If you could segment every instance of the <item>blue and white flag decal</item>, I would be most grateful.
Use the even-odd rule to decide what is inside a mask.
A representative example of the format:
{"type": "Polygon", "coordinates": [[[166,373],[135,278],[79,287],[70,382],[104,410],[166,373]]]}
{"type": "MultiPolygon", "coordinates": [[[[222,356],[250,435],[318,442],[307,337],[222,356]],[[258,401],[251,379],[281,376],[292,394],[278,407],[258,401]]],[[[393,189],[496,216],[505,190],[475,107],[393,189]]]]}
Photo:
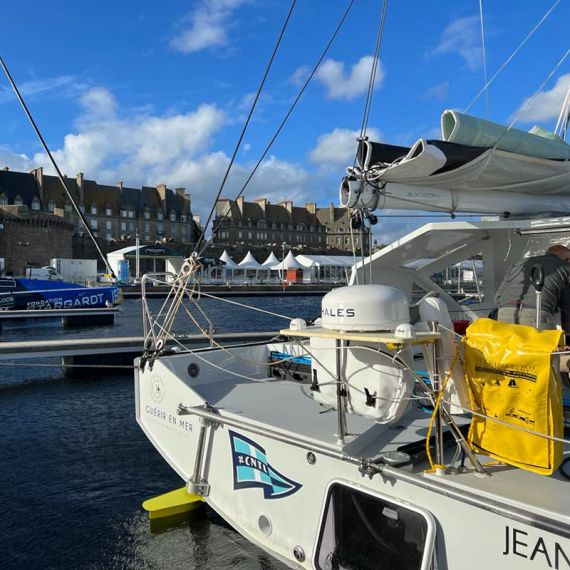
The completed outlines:
{"type": "Polygon", "coordinates": [[[284,476],[274,469],[268,462],[265,451],[262,447],[250,439],[230,430],[229,432],[232,452],[234,485],[234,490],[249,488],[262,487],[265,499],[274,499],[286,497],[297,491],[303,486],[284,476]]]}

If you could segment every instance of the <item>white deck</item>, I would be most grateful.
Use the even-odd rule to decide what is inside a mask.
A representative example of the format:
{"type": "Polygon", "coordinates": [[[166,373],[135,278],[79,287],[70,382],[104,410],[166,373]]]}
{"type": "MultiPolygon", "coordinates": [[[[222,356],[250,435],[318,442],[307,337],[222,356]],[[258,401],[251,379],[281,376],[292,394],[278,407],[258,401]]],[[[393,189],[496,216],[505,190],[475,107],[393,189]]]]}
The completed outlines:
{"type": "MultiPolygon", "coordinates": [[[[291,381],[274,379],[269,377],[249,380],[222,374],[218,371],[216,381],[192,383],[192,390],[226,417],[242,420],[308,441],[333,450],[341,450],[353,457],[361,458],[372,457],[383,451],[394,450],[402,445],[425,440],[430,417],[428,413],[411,407],[399,422],[388,426],[377,424],[358,416],[347,414],[348,431],[351,435],[343,447],[339,446],[336,436],[337,426],[337,416],[334,410],[319,405],[311,399],[309,385],[291,381]]],[[[490,477],[482,478],[472,473],[441,476],[427,475],[441,486],[458,489],[523,509],[527,509],[536,515],[570,525],[570,482],[557,472],[549,478],[509,466],[489,467],[490,477]]],[[[427,467],[426,462],[414,466],[413,470],[420,476],[427,467]]],[[[482,462],[489,461],[485,456],[479,456],[482,462]]],[[[465,423],[465,418],[458,418],[458,423],[465,423]]],[[[447,453],[446,460],[451,458],[452,450],[447,453]]],[[[185,357],[173,357],[171,361],[185,357]]],[[[564,456],[570,456],[570,449],[564,456]]]]}

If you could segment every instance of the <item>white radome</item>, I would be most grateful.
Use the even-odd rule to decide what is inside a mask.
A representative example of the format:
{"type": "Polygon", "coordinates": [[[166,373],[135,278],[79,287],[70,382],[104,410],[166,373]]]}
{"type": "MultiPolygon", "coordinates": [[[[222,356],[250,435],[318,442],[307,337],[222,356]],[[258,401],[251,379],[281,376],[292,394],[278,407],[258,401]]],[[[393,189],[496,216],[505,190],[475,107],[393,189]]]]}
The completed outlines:
{"type": "Polygon", "coordinates": [[[398,325],[409,322],[409,305],[405,294],[401,291],[390,286],[369,284],[371,285],[356,285],[343,287],[333,290],[324,296],[322,302],[322,325],[325,329],[348,331],[380,331],[385,330],[394,331],[398,325]]]}

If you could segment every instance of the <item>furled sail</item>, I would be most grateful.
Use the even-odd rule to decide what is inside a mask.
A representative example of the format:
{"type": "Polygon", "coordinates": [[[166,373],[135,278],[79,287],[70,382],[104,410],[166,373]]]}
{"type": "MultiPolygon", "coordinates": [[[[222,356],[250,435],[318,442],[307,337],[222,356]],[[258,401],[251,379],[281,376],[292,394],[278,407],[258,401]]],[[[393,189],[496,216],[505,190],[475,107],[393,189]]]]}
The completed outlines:
{"type": "Polygon", "coordinates": [[[351,169],[341,184],[340,201],[345,207],[390,208],[459,212],[530,214],[566,211],[570,208],[570,146],[558,137],[550,138],[539,129],[532,129],[542,135],[518,131],[451,111],[445,111],[442,118],[443,138],[470,142],[471,144],[456,142],[420,139],[410,148],[365,141],[359,143],[358,155],[359,168],[351,169]]]}

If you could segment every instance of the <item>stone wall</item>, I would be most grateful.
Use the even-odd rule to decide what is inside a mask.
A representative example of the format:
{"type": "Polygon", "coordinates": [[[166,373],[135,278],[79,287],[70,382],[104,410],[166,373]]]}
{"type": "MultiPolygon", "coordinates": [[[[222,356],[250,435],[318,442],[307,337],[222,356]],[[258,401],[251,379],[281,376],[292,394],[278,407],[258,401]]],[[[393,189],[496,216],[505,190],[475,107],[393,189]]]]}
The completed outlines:
{"type": "Polygon", "coordinates": [[[73,225],[63,219],[53,215],[28,211],[26,207],[6,206],[0,208],[0,257],[5,259],[5,274],[24,275],[26,267],[40,267],[49,265],[50,259],[55,257],[70,258],[72,254],[72,241],[73,225]]]}

